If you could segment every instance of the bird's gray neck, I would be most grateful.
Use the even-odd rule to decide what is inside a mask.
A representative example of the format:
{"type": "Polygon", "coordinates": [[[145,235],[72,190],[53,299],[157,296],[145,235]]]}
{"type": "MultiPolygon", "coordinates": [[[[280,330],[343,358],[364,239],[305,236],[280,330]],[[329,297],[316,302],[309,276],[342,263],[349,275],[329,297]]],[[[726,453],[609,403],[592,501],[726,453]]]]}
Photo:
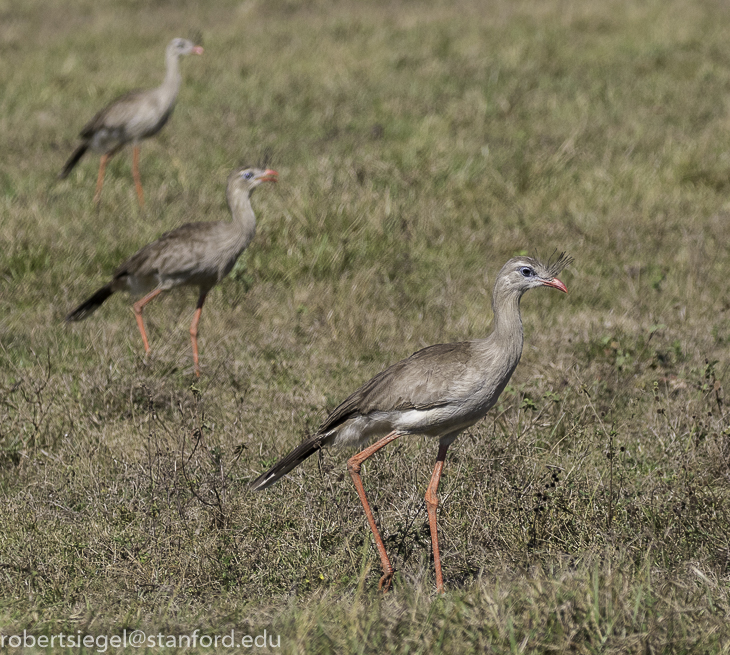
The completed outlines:
{"type": "Polygon", "coordinates": [[[237,194],[230,194],[228,200],[230,209],[232,216],[232,226],[242,249],[248,245],[255,235],[256,221],[255,215],[251,203],[250,194],[246,193],[241,193],[237,194]]]}
{"type": "Polygon", "coordinates": [[[494,317],[494,329],[489,341],[497,344],[498,351],[503,353],[510,367],[514,369],[519,361],[523,347],[523,327],[520,312],[520,299],[522,294],[513,289],[502,288],[498,284],[494,291],[492,302],[494,317]]]}
{"type": "Polygon", "coordinates": [[[170,52],[166,54],[166,74],[162,85],[158,88],[158,92],[163,105],[172,106],[175,102],[181,86],[182,79],[179,62],[179,56],[175,53],[170,52]]]}

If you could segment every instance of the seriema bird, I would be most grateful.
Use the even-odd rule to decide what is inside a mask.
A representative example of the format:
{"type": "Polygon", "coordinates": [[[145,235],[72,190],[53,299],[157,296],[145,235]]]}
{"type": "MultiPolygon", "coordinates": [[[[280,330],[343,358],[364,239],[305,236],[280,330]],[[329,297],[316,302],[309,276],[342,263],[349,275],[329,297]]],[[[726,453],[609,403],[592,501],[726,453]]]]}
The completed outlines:
{"type": "Polygon", "coordinates": [[[238,258],[254,237],[256,222],[250,199],[254,189],[263,182],[277,182],[278,174],[273,170],[242,167],[235,170],[228,177],[227,198],[233,221],[189,223],[164,234],[160,238],[144,247],[118,267],[111,280],[65,317],[67,322],[84,320],[116,291],[128,291],[135,295],[146,294],[132,305],[146,353],[150,350],[142,315],[144,306],[163,292],[182,285],[199,287],[199,297],[190,329],[195,374],[200,376],[197,338],[199,322],[204,301],[209,291],[230,272],[238,258]]]}
{"type": "Polygon", "coordinates": [[[251,483],[253,490],[266,489],[323,446],[358,445],[377,439],[375,443],[349,459],[347,465],[375,539],[383,570],[379,586],[385,590],[390,586],[394,571],[367,500],[360,475],[361,463],[392,441],[406,435],[423,435],[439,439],[439,447],[435,466],[425,496],[431,534],[437,589],[443,592],[443,580],[438,542],[436,512],[438,502],[437,491],[447,450],[458,434],[481,419],[496,402],[519,362],[523,346],[523,329],[520,314],[520,298],[529,289],[545,286],[568,292],[565,286],[556,276],[573,260],[562,253],[555,262],[544,263],[529,257],[513,257],[503,267],[496,278],[492,301],[494,315],[493,332],[485,339],[430,346],[391,366],[364,384],[333,411],[313,435],[279,461],[268,471],[251,483]]]}
{"type": "Polygon", "coordinates": [[[68,160],[59,175],[59,179],[66,178],[88,149],[102,153],[100,162],[94,202],[99,203],[107,162],[127,143],[133,143],[132,171],[140,206],[144,206],[144,196],[139,171],[139,145],[142,140],[156,134],[166,123],[173,111],[182,80],[179,65],[179,56],[191,54],[203,55],[203,48],[186,39],[174,38],[166,48],[166,74],[162,85],[154,89],[132,91],[114,100],[92,118],[80,133],[82,141],[68,160]]]}

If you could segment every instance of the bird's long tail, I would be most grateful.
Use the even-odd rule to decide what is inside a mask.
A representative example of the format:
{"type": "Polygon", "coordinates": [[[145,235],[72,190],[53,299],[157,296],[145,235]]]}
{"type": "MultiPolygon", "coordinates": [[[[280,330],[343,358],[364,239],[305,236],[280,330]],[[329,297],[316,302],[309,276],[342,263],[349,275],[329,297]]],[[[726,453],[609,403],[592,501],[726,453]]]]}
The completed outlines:
{"type": "Polygon", "coordinates": [[[106,299],[114,293],[111,282],[98,290],[91,296],[65,317],[65,322],[73,322],[80,321],[86,318],[98,308],[106,299]]]}
{"type": "Polygon", "coordinates": [[[268,488],[315,452],[321,449],[325,439],[324,435],[314,435],[302,443],[276,463],[272,468],[252,482],[249,486],[254,490],[262,490],[268,488]]]}
{"type": "Polygon", "coordinates": [[[58,179],[63,179],[67,177],[71,171],[79,161],[89,147],[87,143],[80,144],[67,161],[62,170],[58,175],[58,179]]]}

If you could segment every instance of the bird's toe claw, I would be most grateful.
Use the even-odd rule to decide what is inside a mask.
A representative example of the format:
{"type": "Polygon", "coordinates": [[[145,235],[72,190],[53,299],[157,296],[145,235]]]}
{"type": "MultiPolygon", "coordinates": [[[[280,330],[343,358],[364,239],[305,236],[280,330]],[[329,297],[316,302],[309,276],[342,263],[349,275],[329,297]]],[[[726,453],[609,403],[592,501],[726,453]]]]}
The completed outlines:
{"type": "Polygon", "coordinates": [[[378,589],[385,593],[390,589],[395,570],[391,570],[391,571],[384,574],[381,578],[379,582],[378,589]]]}

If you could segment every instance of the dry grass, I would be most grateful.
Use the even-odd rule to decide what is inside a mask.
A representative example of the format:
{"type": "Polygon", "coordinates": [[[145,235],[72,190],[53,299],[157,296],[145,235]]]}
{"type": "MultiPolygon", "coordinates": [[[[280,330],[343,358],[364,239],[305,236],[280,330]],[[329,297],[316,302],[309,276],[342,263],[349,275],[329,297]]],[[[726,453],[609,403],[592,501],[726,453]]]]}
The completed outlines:
{"type": "Polygon", "coordinates": [[[730,634],[730,430],[724,388],[728,382],[730,189],[730,11],[720,2],[553,2],[309,3],[75,3],[50,2],[0,3],[0,143],[0,491],[0,609],[3,631],[118,633],[125,628],[167,633],[274,632],[287,652],[729,653],[730,634]],[[435,599],[423,497],[436,446],[418,438],[392,446],[366,465],[364,480],[398,571],[394,594],[377,594],[378,560],[341,452],[324,452],[265,493],[251,494],[246,484],[312,429],[346,394],[387,365],[430,343],[481,337],[489,331],[491,284],[503,261],[517,252],[548,254],[566,249],[577,261],[563,276],[571,295],[535,291],[523,299],[526,351],[511,384],[486,420],[462,436],[449,453],[441,489],[440,522],[447,595],[435,599]],[[187,333],[196,293],[175,293],[150,305],[147,317],[153,352],[146,362],[126,298],[112,298],[91,320],[69,327],[60,319],[133,251],[172,226],[227,216],[223,187],[230,168],[268,155],[281,183],[255,193],[259,234],[230,277],[210,295],[200,326],[202,379],[193,379],[187,333]],[[164,43],[202,29],[206,55],[183,61],[184,86],[169,126],[142,150],[141,171],[149,207],[138,211],[127,152],[111,162],[99,212],[91,202],[97,162],[90,156],[61,184],[54,181],[83,123],[103,103],[130,87],[155,85],[162,78],[164,43]]]}

